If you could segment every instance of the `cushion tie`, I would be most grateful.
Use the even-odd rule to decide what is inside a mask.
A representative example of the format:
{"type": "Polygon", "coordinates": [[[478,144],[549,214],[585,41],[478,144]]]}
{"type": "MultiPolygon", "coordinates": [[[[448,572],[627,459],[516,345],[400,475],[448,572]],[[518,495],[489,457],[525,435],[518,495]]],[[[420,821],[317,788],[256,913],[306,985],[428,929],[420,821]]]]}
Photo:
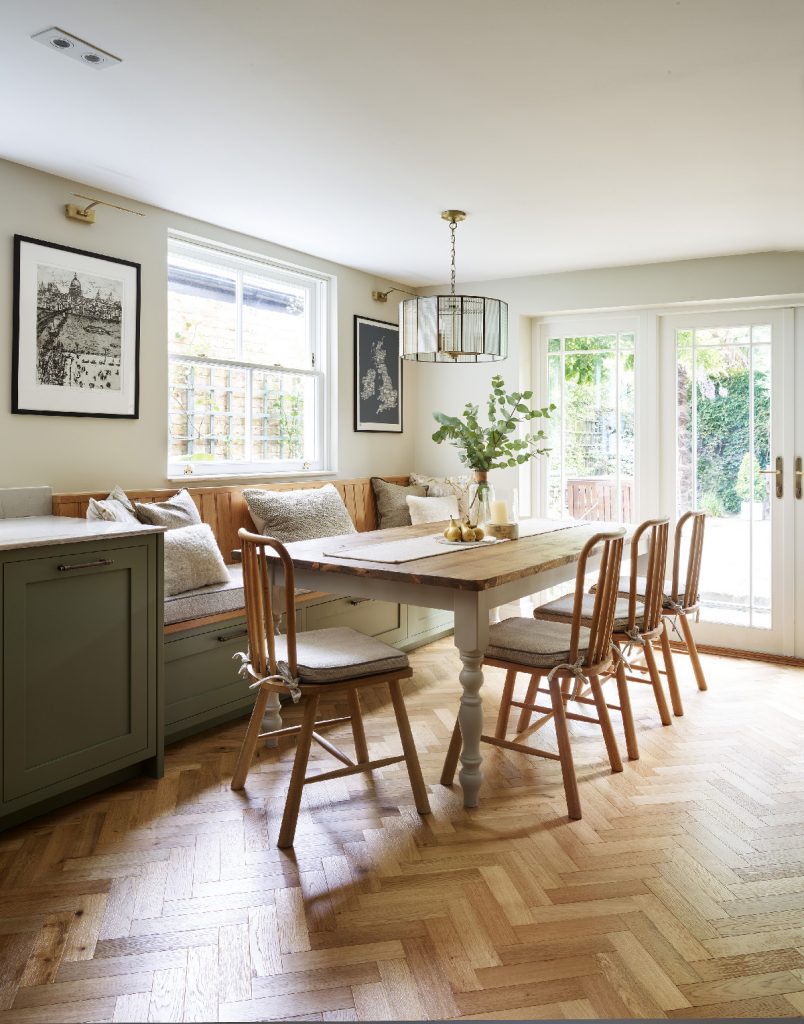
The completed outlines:
{"type": "MultiPolygon", "coordinates": [[[[624,653],[616,644],[612,643],[611,648],[614,655],[617,660],[620,661],[627,670],[633,672],[635,671],[635,667],[624,653]]],[[[645,644],[644,637],[637,633],[639,639],[631,638],[633,642],[645,644]]]]}
{"type": "Polygon", "coordinates": [[[547,676],[547,683],[550,684],[556,673],[563,670],[569,673],[576,681],[573,693],[574,700],[579,694],[583,685],[588,683],[588,679],[582,670],[583,662],[583,657],[579,657],[575,663],[562,663],[555,666],[551,669],[547,676]]]}
{"type": "MultiPolygon", "coordinates": [[[[299,702],[302,692],[299,685],[300,679],[280,673],[276,674],[271,674],[256,680],[249,685],[249,689],[256,689],[266,682],[275,682],[286,686],[294,704],[299,702]]],[[[233,659],[239,658],[242,664],[237,673],[247,679],[251,673],[251,665],[248,653],[244,652],[238,652],[232,655],[233,659]]]]}

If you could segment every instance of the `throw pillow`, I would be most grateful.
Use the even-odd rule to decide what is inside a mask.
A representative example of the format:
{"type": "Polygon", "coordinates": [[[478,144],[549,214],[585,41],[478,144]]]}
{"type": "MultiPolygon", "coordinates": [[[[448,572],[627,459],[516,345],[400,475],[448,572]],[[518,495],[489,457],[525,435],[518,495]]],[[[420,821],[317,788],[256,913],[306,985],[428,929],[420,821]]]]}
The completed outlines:
{"type": "Polygon", "coordinates": [[[453,494],[457,497],[460,516],[468,515],[469,496],[469,489],[474,477],[470,475],[449,476],[441,477],[410,473],[410,483],[426,486],[428,496],[445,496],[453,494]]]}
{"type": "Polygon", "coordinates": [[[122,488],[116,485],[106,498],[98,500],[90,497],[86,516],[88,520],[122,522],[140,522],[135,513],[134,506],[122,488]]]}
{"type": "Polygon", "coordinates": [[[406,496],[411,495],[423,497],[427,494],[426,487],[419,485],[400,485],[372,476],[371,483],[375,498],[377,508],[378,528],[383,529],[411,525],[411,517],[406,502],[406,496]]]}
{"type": "Polygon", "coordinates": [[[412,524],[417,525],[448,520],[451,516],[457,518],[459,514],[457,498],[453,495],[448,496],[424,497],[408,496],[406,500],[409,508],[412,524]]]}
{"type": "Polygon", "coordinates": [[[338,491],[331,483],[322,487],[284,491],[274,491],[259,489],[245,489],[243,495],[257,531],[285,543],[357,532],[338,491]]]}
{"type": "Polygon", "coordinates": [[[204,523],[169,529],[164,536],[164,592],[167,597],[209,585],[229,582],[230,577],[210,526],[204,523]]]}
{"type": "Polygon", "coordinates": [[[163,526],[168,530],[200,524],[202,520],[193,499],[185,488],[169,498],[160,502],[135,502],[134,507],[140,521],[157,526],[163,526]]]}

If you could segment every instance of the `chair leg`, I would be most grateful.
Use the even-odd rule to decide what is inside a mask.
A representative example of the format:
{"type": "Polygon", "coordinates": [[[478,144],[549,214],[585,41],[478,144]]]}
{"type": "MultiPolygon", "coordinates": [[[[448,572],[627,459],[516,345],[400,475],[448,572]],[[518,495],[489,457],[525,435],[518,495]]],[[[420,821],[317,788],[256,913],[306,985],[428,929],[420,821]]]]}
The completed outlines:
{"type": "Polygon", "coordinates": [[[682,700],[677,679],[667,626],[668,619],[664,619],[660,639],[663,658],[674,715],[678,717],[683,716],[684,712],[682,700]]]}
{"type": "Polygon", "coordinates": [[[318,694],[307,698],[302,725],[298,737],[297,748],[277,844],[278,848],[287,848],[293,846],[297,822],[309,757],[319,700],[318,694]]]}
{"type": "Polygon", "coordinates": [[[704,692],[708,688],[691,628],[686,614],[679,614],[678,618],[680,623],[681,629],[685,639],[687,649],[694,672],[699,690],[704,692]]]}
{"type": "Polygon", "coordinates": [[[431,811],[427,791],[423,778],[416,748],[413,738],[399,680],[389,680],[388,684],[411,786],[417,811],[421,814],[427,814],[431,811]]]}
{"type": "Polygon", "coordinates": [[[650,678],[661,721],[663,726],[668,726],[672,724],[672,721],[666,700],[654,654],[652,647],[650,643],[646,643],[643,648],[650,678]]]}
{"type": "Polygon", "coordinates": [[[499,739],[505,739],[511,708],[511,704],[517,673],[514,669],[509,669],[506,675],[500,707],[495,730],[495,737],[499,739]]]}
{"type": "Polygon", "coordinates": [[[611,767],[612,772],[621,772],[623,767],[621,758],[600,682],[599,677],[590,675],[589,680],[597,711],[599,720],[611,767]]]}
{"type": "Polygon", "coordinates": [[[448,787],[452,786],[462,745],[462,738],[459,721],[457,718],[455,724],[452,734],[445,759],[440,780],[441,784],[448,787]]]}
{"type": "MultiPolygon", "coordinates": [[[[535,700],[538,684],[541,677],[539,673],[533,673],[530,678],[524,703],[529,704],[533,704],[535,700]]],[[[524,732],[529,726],[532,716],[532,712],[526,708],[522,708],[517,725],[517,734],[524,732]]]]}
{"type": "Polygon", "coordinates": [[[358,693],[356,687],[349,691],[348,698],[357,764],[363,764],[369,762],[369,755],[364,726],[358,693]]]}
{"type": "Polygon", "coordinates": [[[237,760],[231,783],[231,789],[236,791],[243,790],[259,737],[262,720],[271,691],[263,686],[258,691],[254,706],[237,760]]]}
{"type": "Polygon", "coordinates": [[[578,787],[575,772],[561,686],[561,682],[558,678],[554,678],[549,682],[551,700],[563,781],[569,817],[576,820],[582,817],[578,787]]]}
{"type": "Polygon", "coordinates": [[[618,658],[616,672],[617,686],[628,756],[630,760],[639,760],[639,753],[636,733],[627,681],[625,675],[624,663],[618,658]]]}

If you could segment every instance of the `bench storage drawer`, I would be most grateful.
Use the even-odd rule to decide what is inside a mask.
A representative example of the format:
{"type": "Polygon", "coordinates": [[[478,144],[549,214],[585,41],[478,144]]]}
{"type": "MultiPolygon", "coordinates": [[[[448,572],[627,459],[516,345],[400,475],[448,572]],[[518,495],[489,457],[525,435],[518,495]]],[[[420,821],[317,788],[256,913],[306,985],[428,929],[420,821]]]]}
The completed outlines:
{"type": "Polygon", "coordinates": [[[193,727],[236,716],[239,711],[245,713],[253,706],[254,695],[248,688],[248,684],[238,673],[240,662],[232,656],[248,648],[245,619],[241,618],[216,626],[208,626],[195,631],[190,635],[182,634],[173,639],[166,637],[165,648],[165,718],[166,736],[171,737],[193,727]]]}

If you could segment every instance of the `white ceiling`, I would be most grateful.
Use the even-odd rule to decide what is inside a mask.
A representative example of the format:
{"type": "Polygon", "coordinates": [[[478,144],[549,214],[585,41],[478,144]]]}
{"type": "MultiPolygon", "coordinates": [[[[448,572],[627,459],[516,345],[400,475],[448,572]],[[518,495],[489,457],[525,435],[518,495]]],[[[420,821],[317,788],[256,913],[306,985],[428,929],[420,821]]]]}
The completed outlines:
{"type": "Polygon", "coordinates": [[[741,252],[804,248],[804,0],[196,0],[30,0],[3,4],[0,13],[0,156],[404,282],[426,284],[446,280],[449,230],[438,216],[444,207],[463,207],[471,216],[458,230],[458,279],[472,280],[741,252]],[[97,72],[52,52],[28,37],[54,24],[123,58],[121,65],[97,72]]]}

